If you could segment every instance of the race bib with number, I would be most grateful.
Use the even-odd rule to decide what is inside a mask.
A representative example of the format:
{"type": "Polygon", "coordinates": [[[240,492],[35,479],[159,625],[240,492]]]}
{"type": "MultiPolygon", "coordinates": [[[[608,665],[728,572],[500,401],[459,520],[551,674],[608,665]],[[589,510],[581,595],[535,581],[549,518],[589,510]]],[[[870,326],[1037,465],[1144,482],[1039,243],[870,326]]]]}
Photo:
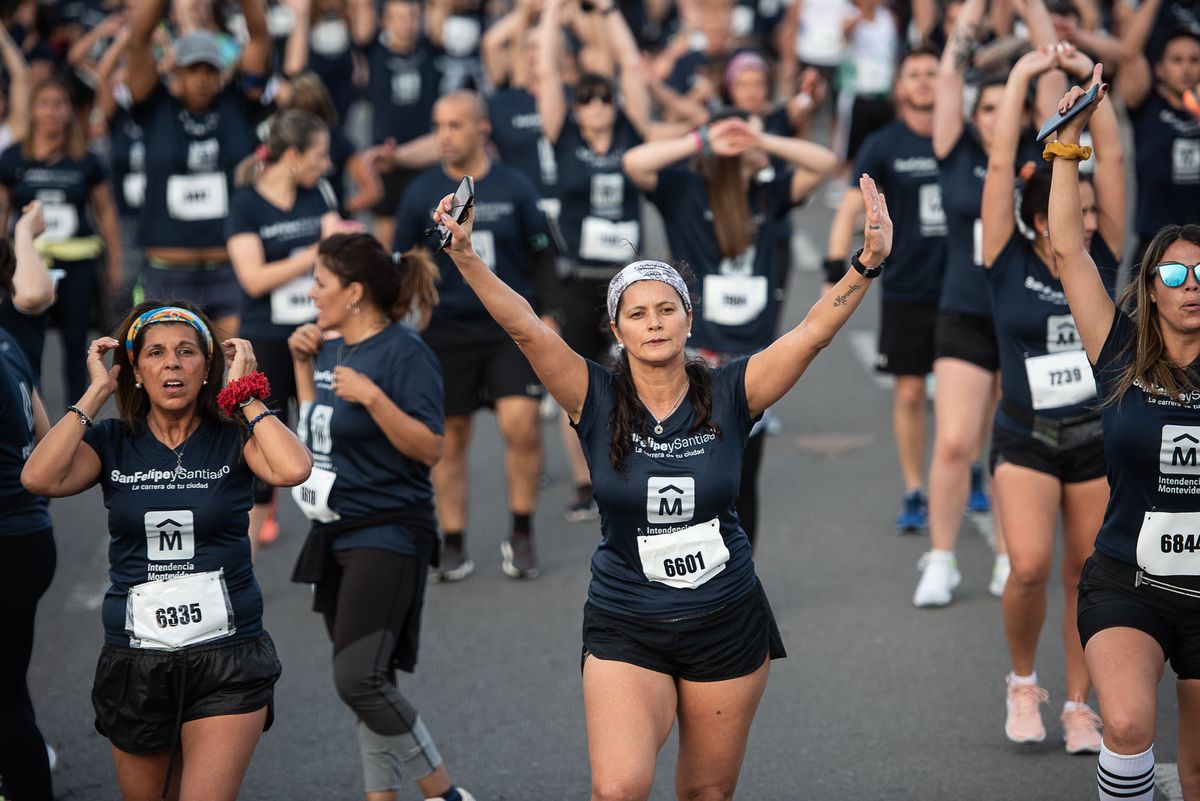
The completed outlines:
{"type": "Polygon", "coordinates": [[[1148,573],[1158,576],[1200,576],[1200,513],[1146,512],[1138,538],[1136,553],[1138,565],[1148,573]]]}
{"type": "Polygon", "coordinates": [[[1095,380],[1085,352],[1076,350],[1025,358],[1025,365],[1034,410],[1053,409],[1077,404],[1096,397],[1095,380]]]}
{"type": "Polygon", "coordinates": [[[130,636],[130,647],[172,650],[230,636],[237,630],[222,570],[212,571],[151,581],[130,588],[127,601],[126,631],[130,636]]]}
{"type": "Polygon", "coordinates": [[[473,230],[471,236],[472,247],[481,260],[484,262],[491,271],[495,272],[496,268],[496,252],[494,235],[492,231],[482,230],[473,230]]]}
{"type": "Polygon", "coordinates": [[[46,226],[45,231],[40,237],[43,242],[50,243],[56,243],[65,241],[74,237],[78,229],[78,214],[76,209],[73,205],[65,203],[43,203],[43,214],[46,226]]]}
{"type": "Polygon", "coordinates": [[[271,320],[273,324],[294,326],[313,321],[317,316],[316,306],[308,294],[314,282],[312,275],[303,275],[295,278],[272,291],[271,296],[271,320]]]}
{"type": "Polygon", "coordinates": [[[223,219],[228,212],[227,186],[225,176],[221,173],[205,173],[201,174],[173,175],[167,179],[167,211],[171,218],[181,221],[198,221],[223,219]]]}
{"type": "Polygon", "coordinates": [[[756,319],[768,305],[768,281],[765,276],[717,275],[707,275],[703,282],[703,302],[702,311],[705,319],[719,325],[735,326],[749,323],[756,319]]]}
{"type": "Polygon", "coordinates": [[[329,508],[329,497],[336,479],[336,472],[313,466],[310,476],[303,484],[292,488],[292,496],[304,515],[310,520],[323,523],[328,523],[340,520],[340,514],[329,508]]]}
{"type": "Polygon", "coordinates": [[[945,235],[947,230],[946,219],[942,202],[941,187],[936,183],[930,183],[919,186],[919,217],[922,236],[938,236],[945,235]]]}
{"type": "Polygon", "coordinates": [[[635,221],[618,222],[590,216],[583,220],[580,242],[580,258],[608,262],[623,262],[633,258],[639,243],[640,225],[635,221]]]}
{"type": "Polygon", "coordinates": [[[144,173],[129,173],[124,176],[122,183],[122,190],[127,205],[132,209],[142,208],[144,201],[146,181],[146,177],[144,173]]]}
{"type": "Polygon", "coordinates": [[[1200,139],[1175,138],[1172,148],[1172,181],[1176,184],[1193,184],[1200,183],[1200,139]]]}
{"type": "Polygon", "coordinates": [[[693,589],[703,585],[723,570],[730,556],[721,534],[718,520],[714,518],[710,521],[670,533],[638,537],[638,549],[644,575],[648,580],[681,589],[693,589]]]}
{"type": "Polygon", "coordinates": [[[463,57],[473,54],[481,39],[481,24],[479,20],[473,17],[454,15],[446,18],[443,24],[442,32],[443,36],[443,45],[447,53],[453,56],[463,57]]]}
{"type": "Polygon", "coordinates": [[[347,50],[350,46],[350,35],[348,26],[344,20],[335,19],[333,20],[323,20],[315,24],[311,30],[310,39],[313,52],[325,56],[334,56],[347,50]]]}

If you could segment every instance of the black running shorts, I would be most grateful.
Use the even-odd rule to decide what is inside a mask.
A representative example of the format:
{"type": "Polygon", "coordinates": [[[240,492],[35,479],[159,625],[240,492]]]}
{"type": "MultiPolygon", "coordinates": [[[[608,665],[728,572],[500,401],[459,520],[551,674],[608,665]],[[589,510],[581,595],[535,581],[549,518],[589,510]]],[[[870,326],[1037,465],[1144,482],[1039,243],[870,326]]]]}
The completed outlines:
{"type": "Polygon", "coordinates": [[[999,355],[993,320],[989,317],[948,312],[939,312],[935,327],[935,342],[934,353],[935,359],[952,358],[964,361],[990,372],[999,370],[999,355]]]}
{"type": "Polygon", "coordinates": [[[498,399],[508,397],[525,397],[538,400],[545,395],[545,389],[519,348],[489,317],[482,320],[454,320],[434,321],[423,333],[424,339],[436,355],[442,368],[446,416],[468,416],[481,407],[492,407],[498,399]]]}
{"type": "Polygon", "coordinates": [[[882,303],[876,368],[879,372],[900,376],[923,376],[931,373],[935,351],[935,331],[938,314],[937,303],[886,302],[882,303]]]}
{"type": "Polygon", "coordinates": [[[1023,436],[1000,426],[994,426],[990,454],[990,466],[992,474],[1000,464],[1008,463],[1047,474],[1066,484],[1085,482],[1106,476],[1106,463],[1098,424],[1095,439],[1065,447],[1054,448],[1031,436],[1023,436]]]}

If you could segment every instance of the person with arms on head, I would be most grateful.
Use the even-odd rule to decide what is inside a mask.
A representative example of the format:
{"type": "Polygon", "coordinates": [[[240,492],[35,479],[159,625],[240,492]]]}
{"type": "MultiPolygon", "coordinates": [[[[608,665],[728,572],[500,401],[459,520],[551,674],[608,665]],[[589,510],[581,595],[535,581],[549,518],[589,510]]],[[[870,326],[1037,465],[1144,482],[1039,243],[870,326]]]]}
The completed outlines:
{"type": "MultiPolygon", "coordinates": [[[[322,177],[329,169],[329,132],[322,121],[305,111],[282,111],[269,121],[266,142],[238,169],[237,182],[242,184],[234,194],[226,224],[227,246],[242,295],[240,334],[252,342],[259,364],[274,390],[268,406],[288,420],[288,403],[297,396],[287,339],[296,326],[312,321],[316,314],[309,296],[318,240],[340,223],[331,189],[322,177]]],[[[252,548],[275,539],[279,525],[273,513],[274,489],[257,481],[250,530],[252,548]]]]}
{"type": "MultiPolygon", "coordinates": [[[[1117,305],[1113,303],[1087,243],[1086,217],[1079,212],[1086,194],[1075,157],[1085,125],[1105,113],[1108,84],[1103,84],[1098,99],[1058,131],[1049,206],[1050,239],[1079,334],[1100,388],[1104,446],[1111,495],[1092,553],[1079,579],[1078,632],[1106,725],[1096,773],[1100,801],[1151,801],[1155,796],[1155,743],[1158,689],[1168,658],[1178,680],[1178,772],[1184,798],[1200,798],[1200,745],[1193,733],[1200,724],[1200,632],[1196,628],[1195,599],[1200,593],[1200,561],[1196,555],[1200,489],[1194,481],[1200,377],[1200,224],[1166,225],[1149,241],[1143,261],[1117,305]]],[[[1072,108],[1085,90],[1075,86],[1062,99],[1060,109],[1072,108]]],[[[1102,80],[1098,66],[1092,84],[1102,80]]]]}
{"type": "Polygon", "coordinates": [[[453,220],[451,195],[438,202],[436,218],[454,236],[448,250],[464,280],[533,365],[578,432],[592,472],[601,519],[602,540],[592,560],[592,577],[584,613],[582,668],[593,799],[645,799],[650,795],[658,752],[678,718],[680,735],[675,789],[680,798],[733,796],[755,711],[765,689],[771,659],[786,655],[773,615],[755,572],[748,542],[735,510],[741,459],[751,427],[764,410],[784,396],[859,305],[891,248],[892,228],[885,201],[865,174],[861,186],[867,209],[864,250],[853,259],[854,269],[814,305],[802,322],[761,351],[712,371],[701,361],[688,362],[684,350],[693,321],[692,302],[683,277],[667,263],[633,261],[612,279],[605,305],[620,352],[611,371],[577,354],[471,249],[471,217],[461,225],[453,220]]]}
{"type": "Polygon", "coordinates": [[[110,586],[103,603],[104,640],[92,692],[97,731],[109,739],[120,792],[129,801],[167,794],[185,801],[235,798],[259,737],[273,720],[273,687],[282,669],[262,622],[263,600],[251,563],[247,525],[254,477],[284,487],[306,481],[313,460],[301,441],[262,403],[270,392],[246,340],[214,341],[211,323],[191,305],[158,306],[151,301],[134,307],[111,337],[97,338],[88,349],[89,388],[36,446],[21,475],[28,491],[52,498],[78,494],[99,483],[108,510],[110,586]],[[117,395],[118,418],[94,420],[112,395],[117,395]],[[103,360],[112,351],[112,368],[103,360]]]}
{"type": "Polygon", "coordinates": [[[392,257],[370,234],[336,234],[321,242],[311,294],[318,311],[317,321],[298,328],[289,340],[306,411],[302,428],[316,458],[312,476],[292,493],[313,525],[293,579],[315,583],[314,610],[322,613],[333,644],[333,676],[338,695],[357,715],[366,795],[369,801],[395,801],[404,772],[417,782],[423,797],[445,801],[473,801],[469,793],[454,787],[418,710],[396,687],[394,669],[414,671],[428,566],[436,554],[437,532],[429,470],[441,455],[443,435],[442,382],[438,361],[416,331],[399,321],[416,310],[424,323],[437,301],[437,268],[422,250],[392,257]],[[325,333],[336,330],[341,338],[325,340],[325,333]]]}
{"type": "MultiPolygon", "coordinates": [[[[635,147],[625,156],[624,167],[631,181],[647,194],[663,216],[672,256],[685,262],[695,275],[695,285],[703,302],[693,320],[689,346],[699,351],[711,368],[718,368],[770,346],[777,334],[789,263],[787,214],[833,173],[839,163],[835,153],[816,144],[761,132],[758,117],[747,121],[736,115],[714,121],[706,130],[677,139],[665,139],[635,147]],[[788,166],[776,170],[770,167],[772,158],[788,166]],[[685,160],[693,161],[693,168],[673,166],[685,160]]],[[[740,490],[735,504],[739,521],[753,549],[756,541],[758,513],[757,477],[763,454],[765,424],[761,420],[751,432],[741,461],[740,490]]]]}
{"type": "MultiPolygon", "coordinates": [[[[1001,399],[995,417],[990,459],[999,515],[1004,523],[1011,568],[1002,599],[1004,625],[1011,663],[1007,684],[1006,736],[1017,743],[1041,742],[1047,733],[1038,707],[1050,697],[1038,684],[1034,658],[1046,615],[1047,587],[1054,559],[1054,538],[1061,514],[1063,535],[1061,578],[1066,600],[1061,629],[1066,665],[1066,697],[1061,716],[1066,751],[1075,753],[1100,751],[1100,720],[1087,705],[1090,682],[1075,622],[1075,602],[1080,572],[1094,542],[1109,495],[1094,379],[1060,280],[1061,271],[1050,243],[1048,208],[1051,169],[1026,164],[1018,193],[1019,221],[1014,204],[1016,165],[1022,111],[1031,81],[1061,89],[1060,68],[1075,80],[1086,80],[1093,72],[1092,60],[1064,42],[1030,51],[1014,65],[999,108],[982,196],[982,257],[992,295],[1001,374],[1001,399]]],[[[1094,178],[1081,193],[1086,245],[1111,294],[1117,282],[1118,254],[1123,252],[1126,213],[1124,168],[1116,118],[1109,104],[1092,118],[1090,128],[1096,159],[1094,178]]]]}
{"type": "MultiPolygon", "coordinates": [[[[441,362],[445,384],[446,431],[443,457],[431,472],[438,501],[437,510],[444,541],[435,580],[451,581],[468,577],[475,567],[466,550],[467,494],[467,453],[472,431],[472,414],[481,407],[493,407],[504,444],[509,509],[512,519],[510,536],[501,543],[504,573],[514,578],[534,578],[540,571],[533,538],[532,518],[536,507],[542,451],[538,407],[545,390],[525,358],[464,283],[447,254],[436,257],[440,273],[440,301],[423,336],[441,362]]],[[[422,174],[407,189],[397,215],[393,250],[402,253],[427,241],[430,199],[454,192],[465,175],[474,177],[473,246],[485,263],[526,298],[542,308],[555,291],[553,254],[544,216],[537,207],[537,194],[529,179],[511,166],[492,162],[485,151],[489,130],[486,108],[479,94],[459,90],[439,99],[433,110],[433,126],[443,161],[422,174]]]]}
{"type": "Polygon", "coordinates": [[[133,103],[132,118],[141,127],[146,141],[146,176],[144,202],[140,216],[139,240],[148,262],[137,298],[181,297],[201,306],[225,335],[236,333],[242,299],[226,245],[224,222],[228,215],[235,168],[255,147],[254,127],[264,115],[259,99],[265,86],[271,49],[262,0],[240,0],[250,39],[241,51],[234,79],[226,83],[222,76],[222,54],[215,34],[197,29],[175,40],[172,76],[179,95],[173,95],[158,74],[152,38],[165,10],[167,0],[145,0],[135,8],[128,46],[128,86],[133,103]]]}

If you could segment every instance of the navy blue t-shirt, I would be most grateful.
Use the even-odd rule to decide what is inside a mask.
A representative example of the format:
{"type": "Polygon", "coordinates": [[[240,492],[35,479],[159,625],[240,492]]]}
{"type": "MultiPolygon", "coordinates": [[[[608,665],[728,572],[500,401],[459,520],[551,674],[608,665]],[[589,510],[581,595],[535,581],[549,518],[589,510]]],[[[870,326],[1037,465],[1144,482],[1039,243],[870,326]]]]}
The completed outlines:
{"type": "MultiPolygon", "coordinates": [[[[226,237],[231,238],[237,234],[250,233],[258,236],[263,244],[264,262],[268,264],[288,258],[296,251],[306,249],[321,239],[321,220],[324,215],[336,212],[332,189],[323,181],[313,188],[298,187],[294,207],[287,212],[268,201],[252,185],[241,187],[235,192],[226,224],[226,237]]],[[[252,339],[283,341],[301,324],[315,319],[315,308],[307,295],[312,279],[308,276],[302,276],[256,299],[243,292],[240,335],[252,339]]]]}
{"type": "Polygon", "coordinates": [[[142,129],[133,119],[129,111],[119,107],[114,115],[109,128],[110,150],[109,162],[112,173],[113,193],[118,212],[123,217],[134,217],[139,214],[144,202],[146,148],[142,129]]]}
{"type": "Polygon", "coordinates": [[[622,112],[618,114],[610,147],[604,154],[595,153],[584,140],[577,124],[568,115],[555,146],[559,179],[554,191],[560,202],[559,222],[566,257],[583,266],[600,268],[609,274],[587,276],[607,279],[636,256],[640,243],[640,210],[639,193],[623,172],[621,161],[626,152],[641,143],[641,137],[622,112]]]}
{"type": "Polygon", "coordinates": [[[765,183],[756,176],[749,189],[749,203],[758,230],[748,249],[734,258],[722,257],[716,238],[705,179],[690,169],[676,167],[661,171],[651,200],[663,215],[672,255],[687,262],[696,278],[692,291],[701,299],[693,317],[691,346],[731,354],[748,355],[770,344],[776,334],[788,264],[779,245],[786,240],[787,227],[780,224],[794,205],[791,200],[792,171],[777,172],[765,183]]]}
{"type": "Polygon", "coordinates": [[[128,590],[147,581],[223,569],[238,639],[262,633],[262,595],[252,568],[248,532],[253,476],[242,455],[244,438],[239,425],[204,420],[182,446],[182,473],[176,473],[177,455],[144,427],[135,435],[119,419],[111,418],[98,422],[84,434],[84,442],[96,452],[101,462],[100,483],[108,511],[110,576],[111,585],[106,593],[102,613],[107,644],[130,646],[130,635],[125,631],[128,590]]]}
{"type": "MultiPolygon", "coordinates": [[[[537,195],[530,180],[511,166],[494,162],[486,175],[475,180],[474,225],[472,243],[477,254],[505,283],[532,303],[536,300],[529,265],[531,251],[541,251],[550,245],[545,218],[537,206],[537,195]]],[[[417,244],[432,248],[437,244],[432,235],[428,240],[423,234],[432,224],[431,212],[442,198],[456,191],[460,181],[449,177],[439,164],[422,173],[407,186],[397,213],[393,250],[403,252],[417,244]]],[[[433,313],[433,319],[490,319],[490,315],[445,253],[439,253],[435,259],[440,271],[438,304],[433,313]]]]}
{"type": "Polygon", "coordinates": [[[430,132],[433,106],[440,93],[442,76],[435,64],[433,48],[424,40],[409,54],[394,53],[382,44],[378,38],[364,48],[369,70],[366,95],[373,108],[373,143],[381,143],[390,138],[402,144],[430,132]]]}
{"type": "MultiPolygon", "coordinates": [[[[1163,390],[1149,391],[1140,383],[1129,389],[1117,402],[1103,406],[1101,412],[1110,496],[1104,519],[1095,542],[1096,551],[1123,562],[1148,567],[1139,556],[1138,541],[1147,513],[1160,517],[1174,513],[1200,513],[1200,464],[1197,460],[1197,450],[1200,446],[1200,398],[1196,395],[1171,399],[1163,390]]],[[[1126,313],[1119,310],[1096,362],[1095,373],[1101,397],[1108,398],[1129,360],[1137,329],[1126,313]]],[[[1143,547],[1149,546],[1152,559],[1170,555],[1190,565],[1189,575],[1200,575],[1200,543],[1195,542],[1200,532],[1185,525],[1168,528],[1169,539],[1149,530],[1143,547]],[[1182,535],[1177,544],[1174,533],[1182,535]]],[[[1200,361],[1190,365],[1194,374],[1200,367],[1200,361]]],[[[1159,573],[1163,575],[1183,574],[1183,570],[1159,573]]]]}
{"type": "MultiPolygon", "coordinates": [[[[1019,407],[1029,415],[1057,419],[1079,416],[1096,407],[1095,393],[1079,398],[1080,388],[1094,387],[1094,382],[1062,284],[1033,252],[1029,242],[1019,232],[1015,232],[987,272],[992,295],[993,316],[998,346],[1003,400],[1019,407]],[[1063,404],[1063,399],[1072,397],[1076,400],[1063,404]]],[[[1118,262],[1097,233],[1093,238],[1091,254],[1110,296],[1115,290],[1118,262]]],[[[1003,404],[996,412],[996,424],[1020,434],[1029,434],[1029,428],[1004,413],[1003,404]]]]}
{"type": "Polygon", "coordinates": [[[0,537],[27,535],[52,528],[47,499],[32,495],[22,487],[20,476],[25,463],[36,444],[33,402],[36,380],[28,361],[16,341],[8,332],[0,328],[0,418],[8,422],[0,430],[0,537]]]}
{"type": "Polygon", "coordinates": [[[488,109],[492,130],[491,137],[503,162],[518,169],[533,181],[542,198],[551,198],[558,176],[554,147],[544,135],[534,96],[523,88],[509,87],[498,91],[488,97],[488,109]]]}
{"type": "Polygon", "coordinates": [[[234,171],[240,162],[252,153],[256,145],[255,130],[265,111],[262,106],[249,100],[240,89],[231,84],[220,93],[210,110],[198,115],[190,112],[160,84],[144,102],[134,105],[132,118],[142,127],[147,144],[145,202],[139,221],[138,241],[142,247],[205,248],[224,247],[224,223],[229,211],[234,171]]]}
{"type": "Polygon", "coordinates": [[[330,147],[329,154],[332,166],[327,174],[327,181],[333,191],[339,213],[344,217],[350,217],[349,213],[345,209],[345,202],[347,195],[345,175],[348,162],[356,154],[357,150],[340,126],[329,129],[330,139],[330,147]]]}
{"type": "Polygon", "coordinates": [[[594,493],[601,516],[602,540],[592,559],[588,600],[607,612],[651,619],[670,619],[712,611],[746,595],[757,583],[749,542],[736,513],[743,453],[752,424],[744,385],[747,360],[742,358],[712,372],[712,419],[721,430],[692,431],[696,421],[694,407],[686,401],[662,423],[664,433],[636,435],[622,474],[615,473],[609,459],[609,416],[615,402],[612,374],[606,369],[588,360],[588,389],[579,422],[575,425],[591,474],[594,493]],[[658,563],[644,565],[641,554],[661,537],[670,538],[681,530],[715,521],[728,556],[723,568],[704,583],[689,589],[647,579],[647,571],[691,573],[715,566],[701,563],[694,554],[688,554],[682,572],[658,563]]]}
{"type": "Polygon", "coordinates": [[[46,241],[58,242],[75,237],[92,236],[95,231],[89,216],[90,192],[108,179],[99,158],[89,151],[80,159],[65,157],[53,163],[27,159],[21,153],[22,144],[16,143],[0,153],[0,184],[8,189],[10,196],[9,234],[11,235],[22,208],[35,200],[42,200],[47,229],[44,235],[46,241]]]}
{"type": "MultiPolygon", "coordinates": [[[[332,388],[333,368],[342,364],[369,377],[397,407],[439,435],[444,431],[443,383],[438,360],[416,332],[398,323],[350,347],[340,340],[326,342],[316,356],[315,368],[316,398],[303,423],[304,438],[313,453],[316,468],[336,474],[329,496],[328,507],[346,522],[432,501],[433,494],[429,467],[398,452],[363,406],[338,398],[332,388]]],[[[391,525],[354,530],[337,537],[335,549],[375,547],[415,556],[417,535],[401,526],[391,525]]]]}
{"type": "Polygon", "coordinates": [[[339,14],[330,18],[317,20],[310,28],[309,55],[307,69],[319,76],[327,89],[339,118],[344,120],[358,92],[354,82],[354,49],[349,26],[345,18],[339,14]]]}
{"type": "Polygon", "coordinates": [[[1200,221],[1200,120],[1186,111],[1174,109],[1166,103],[1156,90],[1152,89],[1145,101],[1137,108],[1129,109],[1135,137],[1137,188],[1136,232],[1140,239],[1149,240],[1165,225],[1200,221]]]}
{"type": "Polygon", "coordinates": [[[882,278],[883,302],[934,303],[938,301],[946,265],[946,217],[944,212],[938,165],[932,150],[932,138],[917,135],[901,121],[893,121],[869,135],[859,150],[850,182],[852,187],[857,187],[860,174],[866,173],[874,179],[880,191],[886,194],[895,229],[893,244],[882,278]]]}

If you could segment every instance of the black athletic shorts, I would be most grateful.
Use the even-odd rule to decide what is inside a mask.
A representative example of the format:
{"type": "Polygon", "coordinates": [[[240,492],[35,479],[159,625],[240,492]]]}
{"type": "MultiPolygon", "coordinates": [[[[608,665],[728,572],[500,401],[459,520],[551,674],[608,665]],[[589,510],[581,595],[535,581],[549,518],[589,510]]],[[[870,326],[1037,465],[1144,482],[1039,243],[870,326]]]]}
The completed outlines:
{"type": "Polygon", "coordinates": [[[267,707],[268,713],[264,732],[273,724],[273,689],[282,669],[270,636],[265,632],[255,637],[197,645],[175,651],[104,645],[98,660],[92,694],[96,730],[121,751],[145,756],[170,750],[182,699],[182,716],[179,724],[207,717],[248,713],[267,707]]]}
{"type": "MultiPolygon", "coordinates": [[[[1113,559],[1097,552],[1092,555],[1083,567],[1079,583],[1077,623],[1081,641],[1085,646],[1091,637],[1105,629],[1121,627],[1132,628],[1146,633],[1156,640],[1179,679],[1200,679],[1200,599],[1145,584],[1135,586],[1136,566],[1113,559]]],[[[1187,588],[1194,592],[1200,588],[1193,578],[1187,588]]],[[[1162,579],[1168,583],[1173,583],[1172,579],[1162,579]]]]}
{"type": "Polygon", "coordinates": [[[999,368],[998,348],[993,321],[991,317],[950,312],[939,312],[935,325],[934,359],[951,358],[965,361],[989,372],[996,372],[999,368]]]}
{"type": "Polygon", "coordinates": [[[584,607],[582,663],[590,655],[600,659],[624,662],[685,680],[698,682],[727,680],[750,674],[760,668],[766,659],[786,658],[786,651],[765,592],[760,583],[746,596],[709,613],[677,620],[657,620],[634,618],[602,611],[589,602],[584,607]]]}
{"type": "Polygon", "coordinates": [[[1085,424],[1088,428],[1077,432],[1082,438],[1056,448],[1033,436],[1024,436],[997,425],[993,427],[990,457],[990,467],[992,474],[1000,464],[1008,463],[1047,474],[1066,484],[1085,482],[1106,476],[1106,464],[1103,448],[1102,431],[1098,420],[1093,424],[1085,424]]]}
{"type": "Polygon", "coordinates": [[[478,320],[436,320],[421,334],[439,360],[443,376],[446,416],[468,416],[481,407],[492,407],[497,399],[514,396],[539,399],[545,395],[545,389],[519,348],[495,322],[489,318],[478,320]]]}
{"type": "Polygon", "coordinates": [[[895,106],[893,100],[887,97],[865,96],[856,96],[851,111],[847,146],[846,161],[853,162],[864,141],[870,134],[886,125],[895,119],[895,106]]]}
{"type": "MultiPolygon", "coordinates": [[[[380,173],[381,180],[384,192],[382,199],[373,206],[371,211],[374,216],[391,218],[395,216],[405,189],[412,180],[418,175],[421,171],[402,168],[396,168],[388,172],[380,173]]],[[[431,199],[430,210],[431,214],[438,199],[431,199]]]]}
{"type": "Polygon", "coordinates": [[[608,281],[578,280],[567,279],[563,281],[559,289],[559,309],[558,317],[563,340],[578,354],[603,364],[609,357],[611,347],[614,341],[607,324],[608,319],[606,305],[608,281]]]}
{"type": "Polygon", "coordinates": [[[902,376],[921,376],[929,374],[932,370],[935,349],[934,342],[938,310],[937,303],[886,302],[882,302],[876,370],[888,374],[902,376]]]}

